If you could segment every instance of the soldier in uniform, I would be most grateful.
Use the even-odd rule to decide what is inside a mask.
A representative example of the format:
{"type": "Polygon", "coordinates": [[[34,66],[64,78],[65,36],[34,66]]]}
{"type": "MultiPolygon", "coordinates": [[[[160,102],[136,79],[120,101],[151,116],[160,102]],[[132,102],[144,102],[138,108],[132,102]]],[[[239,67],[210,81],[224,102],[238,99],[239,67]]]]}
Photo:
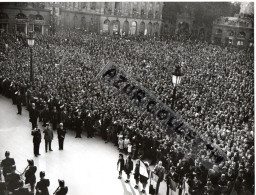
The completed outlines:
{"type": "Polygon", "coordinates": [[[63,127],[63,123],[61,123],[60,122],[59,127],[57,130],[59,145],[59,150],[63,150],[63,146],[65,137],[66,131],[63,127]]]}
{"type": "Polygon", "coordinates": [[[64,180],[58,180],[59,184],[59,186],[55,192],[54,194],[57,195],[66,195],[68,191],[68,187],[64,185],[66,184],[65,183],[64,180]]]}
{"type": "Polygon", "coordinates": [[[30,121],[32,124],[32,129],[35,129],[37,126],[37,121],[39,114],[35,107],[35,103],[32,103],[32,108],[31,108],[29,113],[30,121]]]}
{"type": "Polygon", "coordinates": [[[37,158],[38,155],[40,155],[39,151],[41,140],[41,134],[40,129],[36,128],[32,131],[33,138],[34,150],[34,154],[37,158]]]}
{"type": "Polygon", "coordinates": [[[42,132],[46,135],[44,135],[45,143],[45,152],[47,152],[48,148],[48,144],[49,146],[49,150],[52,151],[51,147],[51,143],[53,139],[53,132],[51,128],[50,127],[49,123],[46,123],[46,127],[44,131],[42,132]]]}
{"type": "Polygon", "coordinates": [[[25,184],[30,184],[31,187],[31,191],[34,191],[34,187],[36,182],[36,178],[35,174],[37,170],[37,168],[38,167],[34,166],[34,162],[31,158],[31,160],[27,160],[28,162],[28,166],[29,166],[25,173],[25,184]]]}
{"type": "Polygon", "coordinates": [[[6,181],[6,179],[7,173],[11,173],[11,169],[14,164],[15,166],[15,160],[12,158],[10,158],[10,152],[8,151],[5,152],[5,157],[6,157],[3,161],[2,159],[1,166],[3,170],[3,174],[6,181]]]}
{"type": "Polygon", "coordinates": [[[37,182],[36,187],[36,195],[49,195],[48,186],[49,188],[50,183],[49,179],[45,179],[45,172],[41,171],[40,174],[40,180],[41,181],[37,182]]]}

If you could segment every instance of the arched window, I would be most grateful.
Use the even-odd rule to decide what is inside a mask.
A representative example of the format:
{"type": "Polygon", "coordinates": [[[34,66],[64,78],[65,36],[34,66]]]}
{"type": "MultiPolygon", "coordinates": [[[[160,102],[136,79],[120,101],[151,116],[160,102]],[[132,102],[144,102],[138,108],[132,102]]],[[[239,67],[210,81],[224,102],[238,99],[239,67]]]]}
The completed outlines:
{"type": "Polygon", "coordinates": [[[38,14],[35,16],[35,20],[44,20],[43,16],[38,14]]]}
{"type": "Polygon", "coordinates": [[[228,36],[234,36],[234,31],[230,30],[227,32],[228,36]]]}
{"type": "Polygon", "coordinates": [[[9,19],[8,15],[5,13],[1,12],[0,15],[0,19],[9,19]]]}
{"type": "Polygon", "coordinates": [[[16,19],[27,19],[27,16],[22,13],[20,13],[16,15],[16,19]]]}

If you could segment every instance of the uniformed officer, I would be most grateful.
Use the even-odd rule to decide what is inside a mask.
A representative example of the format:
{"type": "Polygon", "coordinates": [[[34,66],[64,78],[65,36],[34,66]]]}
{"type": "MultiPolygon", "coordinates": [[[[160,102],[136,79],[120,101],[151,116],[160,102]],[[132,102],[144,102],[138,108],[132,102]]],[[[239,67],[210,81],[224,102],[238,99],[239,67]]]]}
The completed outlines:
{"type": "Polygon", "coordinates": [[[37,158],[38,155],[40,155],[39,151],[41,140],[41,134],[40,129],[36,128],[32,131],[33,138],[34,150],[34,154],[37,158]]]}
{"type": "Polygon", "coordinates": [[[61,123],[60,122],[59,127],[57,130],[59,145],[59,150],[63,150],[63,146],[65,137],[66,131],[63,127],[63,123],[61,123]]]}
{"type": "Polygon", "coordinates": [[[37,182],[36,187],[36,195],[49,195],[48,186],[49,188],[50,183],[49,179],[45,179],[45,172],[41,171],[40,174],[40,180],[41,181],[37,182]]]}
{"type": "Polygon", "coordinates": [[[15,160],[12,158],[10,158],[10,153],[11,152],[7,151],[5,153],[5,157],[7,157],[3,160],[2,161],[0,166],[1,166],[3,170],[3,174],[6,181],[6,177],[7,173],[11,173],[12,167],[14,164],[15,166],[15,160]]]}
{"type": "Polygon", "coordinates": [[[25,173],[25,184],[30,184],[31,187],[31,191],[34,191],[34,187],[36,182],[36,178],[35,173],[37,171],[37,167],[35,165],[34,167],[34,162],[31,158],[31,160],[27,160],[28,162],[28,166],[29,166],[25,173]]]}
{"type": "Polygon", "coordinates": [[[58,180],[59,184],[59,186],[54,193],[56,195],[66,195],[68,191],[68,187],[64,185],[66,184],[65,183],[64,180],[58,180]]]}

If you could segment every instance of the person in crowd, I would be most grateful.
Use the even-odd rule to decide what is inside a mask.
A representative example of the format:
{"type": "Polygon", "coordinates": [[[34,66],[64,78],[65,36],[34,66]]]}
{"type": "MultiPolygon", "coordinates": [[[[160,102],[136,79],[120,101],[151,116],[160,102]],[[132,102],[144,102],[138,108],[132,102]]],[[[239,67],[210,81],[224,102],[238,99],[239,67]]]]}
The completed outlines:
{"type": "Polygon", "coordinates": [[[24,181],[22,180],[21,179],[20,184],[21,188],[20,186],[19,188],[14,190],[13,194],[16,195],[29,195],[33,194],[29,192],[29,188],[25,186],[24,185],[24,181]]]}
{"type": "Polygon", "coordinates": [[[140,161],[139,158],[136,162],[134,171],[134,175],[135,183],[136,183],[134,188],[137,189],[139,188],[140,174],[140,161]]]}
{"type": "Polygon", "coordinates": [[[64,180],[60,180],[59,178],[58,183],[59,181],[59,186],[56,190],[54,194],[57,195],[66,195],[68,192],[68,188],[69,187],[65,186],[65,181],[64,180]]]}
{"type": "Polygon", "coordinates": [[[41,140],[42,139],[41,134],[41,133],[40,129],[36,127],[32,132],[33,138],[34,151],[34,155],[37,157],[39,155],[41,155],[39,152],[41,140]]]}
{"type": "Polygon", "coordinates": [[[28,168],[25,172],[25,184],[30,184],[31,191],[34,192],[35,182],[36,184],[36,178],[35,174],[37,170],[37,168],[34,164],[34,163],[33,159],[27,160],[28,162],[28,168]]]}
{"type": "Polygon", "coordinates": [[[176,190],[180,182],[179,181],[179,177],[175,170],[175,168],[173,165],[168,172],[165,177],[166,184],[167,186],[167,190],[166,195],[169,195],[170,187],[172,191],[176,192],[176,190]]]}
{"type": "Polygon", "coordinates": [[[156,187],[156,194],[158,194],[159,190],[160,184],[163,180],[164,179],[165,169],[162,165],[162,161],[159,161],[157,165],[155,166],[153,171],[158,177],[158,179],[156,187]]]}
{"type": "Polygon", "coordinates": [[[44,128],[45,126],[47,125],[45,124],[50,122],[50,111],[48,106],[47,104],[41,114],[44,128]]]}
{"type": "Polygon", "coordinates": [[[16,100],[16,101],[18,112],[17,114],[22,115],[22,97],[20,91],[15,92],[17,93],[16,100]]]}
{"type": "Polygon", "coordinates": [[[50,152],[51,151],[53,151],[51,147],[51,143],[53,139],[53,130],[51,128],[49,123],[47,121],[45,129],[43,132],[45,135],[44,134],[45,144],[45,152],[46,152],[48,151],[48,147],[50,152]]]}
{"type": "Polygon", "coordinates": [[[52,126],[53,130],[57,130],[58,118],[58,114],[56,106],[54,106],[53,109],[52,113],[50,113],[52,126]]]}
{"type": "Polygon", "coordinates": [[[9,172],[10,174],[12,170],[12,166],[15,165],[15,161],[14,158],[10,158],[10,153],[11,152],[7,151],[5,153],[5,160],[4,158],[1,162],[0,168],[1,167],[3,171],[3,175],[6,181],[6,177],[9,172]]]}
{"type": "Polygon", "coordinates": [[[7,189],[12,192],[16,189],[20,187],[21,186],[20,181],[21,177],[20,179],[20,175],[15,172],[16,170],[16,165],[12,165],[11,172],[12,173],[8,173],[6,179],[7,185],[7,189]]]}
{"type": "Polygon", "coordinates": [[[75,126],[76,134],[75,138],[81,138],[82,129],[82,125],[83,123],[82,119],[80,115],[81,115],[79,111],[78,114],[75,118],[75,126]]]}
{"type": "Polygon", "coordinates": [[[143,193],[147,192],[145,191],[147,184],[150,174],[149,162],[148,164],[148,162],[144,162],[144,166],[142,170],[142,168],[140,168],[140,181],[142,184],[142,188],[141,193],[145,194],[143,193]]]}
{"type": "Polygon", "coordinates": [[[125,162],[123,156],[123,154],[119,154],[119,158],[117,162],[117,169],[119,173],[118,179],[121,179],[122,177],[122,173],[125,169],[125,162]]]}
{"type": "Polygon", "coordinates": [[[57,130],[58,138],[59,146],[59,150],[63,150],[64,145],[64,141],[66,133],[66,131],[63,126],[63,123],[61,123],[60,122],[59,127],[57,130]]]}
{"type": "Polygon", "coordinates": [[[39,115],[38,111],[36,109],[35,103],[32,103],[31,108],[29,112],[30,121],[32,125],[32,130],[36,128],[37,126],[37,122],[39,115]]]}
{"type": "Polygon", "coordinates": [[[39,175],[40,177],[40,181],[38,181],[35,188],[36,188],[36,195],[49,195],[49,191],[48,188],[50,185],[50,181],[49,179],[45,179],[45,172],[41,171],[39,175]]]}
{"type": "Polygon", "coordinates": [[[133,162],[130,155],[128,155],[126,161],[125,162],[124,169],[127,176],[127,178],[125,182],[128,183],[130,182],[130,175],[133,169],[133,162]]]}

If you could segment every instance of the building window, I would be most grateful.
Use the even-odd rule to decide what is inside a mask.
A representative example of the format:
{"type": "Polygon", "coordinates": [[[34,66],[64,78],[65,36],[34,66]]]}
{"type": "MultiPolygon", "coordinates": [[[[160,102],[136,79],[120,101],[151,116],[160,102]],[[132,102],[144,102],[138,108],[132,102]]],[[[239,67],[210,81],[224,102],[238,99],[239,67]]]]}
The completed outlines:
{"type": "Polygon", "coordinates": [[[91,10],[95,10],[96,8],[96,2],[91,2],[90,4],[90,8],[91,10]]]}
{"type": "Polygon", "coordinates": [[[228,31],[228,36],[234,36],[234,32],[232,31],[228,31]]]}
{"type": "Polygon", "coordinates": [[[216,32],[217,35],[221,35],[222,34],[222,30],[221,29],[217,29],[216,32]]]}
{"type": "Polygon", "coordinates": [[[245,38],[246,35],[245,32],[241,31],[241,33],[240,31],[238,37],[241,38],[245,38]]]}
{"type": "Polygon", "coordinates": [[[239,40],[237,42],[238,47],[239,46],[243,46],[243,41],[239,40]]]}
{"type": "Polygon", "coordinates": [[[27,19],[26,15],[22,14],[24,13],[20,13],[16,15],[16,19],[27,19]]]}

